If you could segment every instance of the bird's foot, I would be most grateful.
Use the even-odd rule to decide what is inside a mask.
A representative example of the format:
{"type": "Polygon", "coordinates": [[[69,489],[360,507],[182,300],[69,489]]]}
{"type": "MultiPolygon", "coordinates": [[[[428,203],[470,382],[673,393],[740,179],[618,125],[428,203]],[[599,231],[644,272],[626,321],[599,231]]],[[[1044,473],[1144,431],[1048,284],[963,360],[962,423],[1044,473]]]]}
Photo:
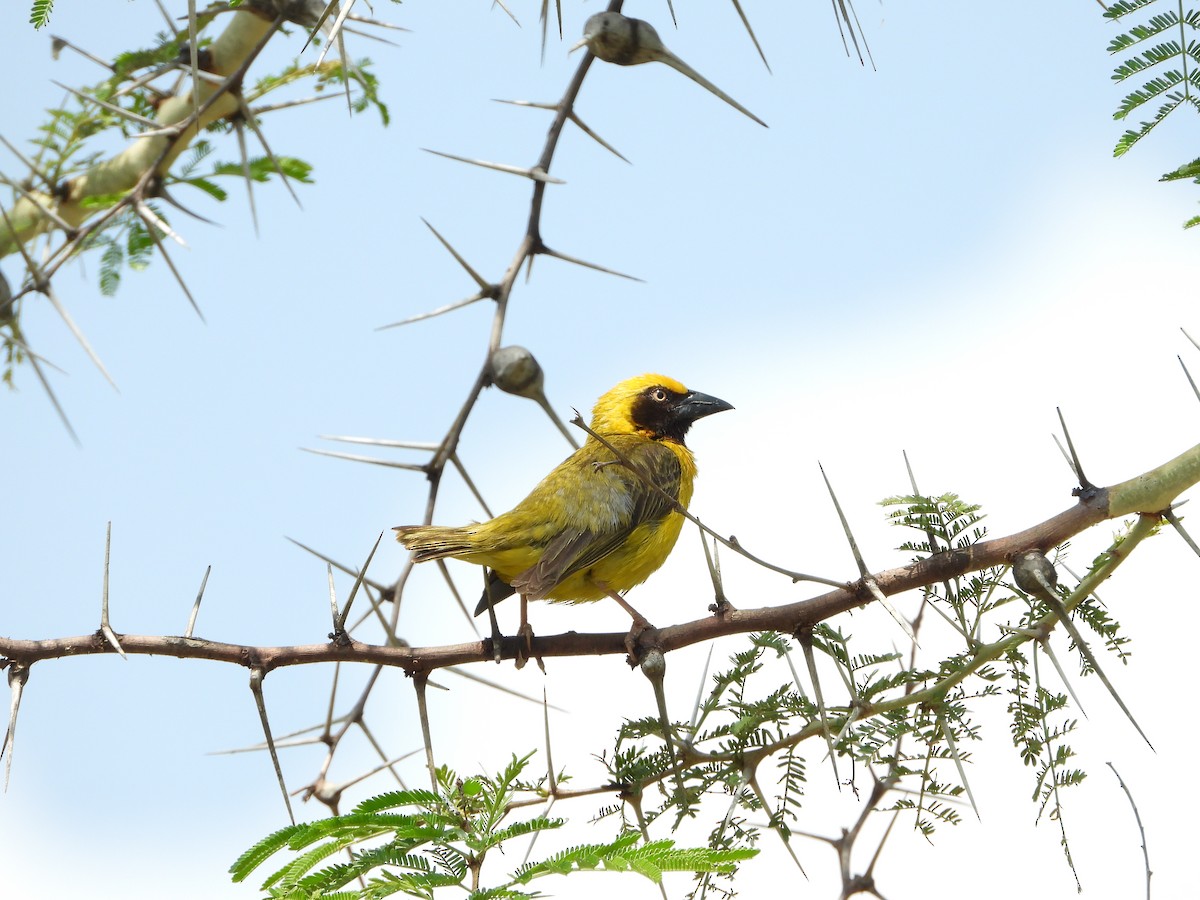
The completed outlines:
{"type": "Polygon", "coordinates": [[[645,618],[639,615],[634,618],[631,628],[624,640],[624,645],[627,652],[627,661],[631,668],[639,664],[641,654],[639,646],[641,637],[647,632],[655,630],[653,625],[645,618]]]}
{"type": "Polygon", "coordinates": [[[708,611],[712,613],[719,618],[723,618],[727,613],[736,609],[724,596],[720,596],[708,607],[708,611]]]}
{"type": "Polygon", "coordinates": [[[517,669],[523,668],[530,658],[534,659],[542,673],[546,672],[543,660],[540,656],[534,656],[532,650],[532,642],[534,634],[530,624],[526,621],[521,623],[517,633],[518,643],[515,658],[515,665],[517,669]]]}

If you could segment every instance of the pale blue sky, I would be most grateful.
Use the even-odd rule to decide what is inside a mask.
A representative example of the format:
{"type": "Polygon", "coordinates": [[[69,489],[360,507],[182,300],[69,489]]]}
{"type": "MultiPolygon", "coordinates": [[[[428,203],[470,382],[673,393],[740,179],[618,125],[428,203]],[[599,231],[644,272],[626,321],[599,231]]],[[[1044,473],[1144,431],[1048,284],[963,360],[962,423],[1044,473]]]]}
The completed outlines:
{"type": "MultiPolygon", "coordinates": [[[[1192,185],[1157,185],[1158,175],[1195,156],[1196,119],[1183,112],[1124,160],[1112,160],[1119,97],[1105,48],[1112,31],[1093,2],[924,9],[863,1],[858,7],[879,71],[845,59],[827,4],[746,4],[774,71],[764,70],[729,3],[686,9],[675,32],[662,3],[628,3],[626,12],[652,21],[670,48],[771,125],[764,130],[666,67],[593,67],[577,111],[635,164],[624,164],[574,130],[560,144],[542,226],[551,247],[645,278],[639,285],[542,258],[512,300],[505,341],[530,346],[546,368],[548,398],[565,416],[626,376],[657,369],[734,403],[737,411],[700,423],[691,439],[702,471],[693,509],[783,564],[833,577],[854,577],[815,465],[824,462],[873,568],[905,563],[876,501],[908,489],[900,451],[907,450],[926,491],[953,490],[985,506],[994,535],[1025,527],[1070,505],[1071,479],[1050,437],[1062,405],[1092,480],[1112,484],[1195,444],[1197,407],[1174,356],[1200,363],[1178,328],[1200,335],[1195,309],[1200,234],[1180,230],[1199,199],[1192,185]]],[[[492,311],[482,304],[440,319],[377,334],[376,327],[469,295],[475,287],[423,226],[425,216],[485,275],[498,278],[515,251],[528,213],[529,183],[423,154],[422,147],[524,165],[537,159],[550,114],[494,104],[492,98],[556,101],[576,63],[555,40],[540,65],[535,2],[511,3],[522,29],[488,3],[376,5],[376,14],[412,29],[394,48],[352,39],[353,55],[373,58],[394,123],[348,116],[338,99],[268,119],[272,148],[313,162],[316,185],[299,188],[301,211],[277,184],[256,190],[261,235],[255,236],[239,186],[222,207],[182,195],[221,228],[173,216],[192,248],[172,252],[208,319],[199,323],[162,264],[129,274],[115,299],[98,296],[95,259],[61,274],[55,286],[122,389],[109,389],[50,309],[28,308],[24,328],[37,350],[71,372],[53,381],[83,443],[72,445],[28,369],[0,400],[6,485],[0,544],[0,633],[32,638],[88,633],[97,626],[105,522],[112,520],[114,627],[132,633],[180,633],[205,566],[214,566],[197,634],[244,643],[314,643],[330,631],[323,566],[282,539],[285,533],[349,562],[363,559],[380,530],[421,518],[425,486],[420,476],[305,455],[323,432],[437,441],[482,362],[492,311]]],[[[255,896],[226,882],[225,867],[283,819],[266,757],[204,755],[260,739],[244,670],[189,661],[104,658],[38,664],[26,692],[10,789],[0,801],[0,867],[19,897],[162,896],[160,877],[181,877],[174,898],[255,896]]],[[[1126,801],[1103,764],[1111,758],[1133,790],[1146,825],[1158,896],[1180,896],[1192,882],[1188,833],[1175,821],[1196,797],[1179,716],[1196,620],[1195,560],[1165,534],[1108,584],[1102,597],[1135,641],[1133,665],[1107,667],[1159,749],[1153,756],[1091,681],[1081,686],[1090,716],[1074,744],[1092,777],[1067,800],[1068,825],[1087,898],[1138,895],[1142,862],[1126,801]]],[[[1015,757],[1002,716],[993,716],[970,777],[984,817],[941,832],[933,849],[907,835],[891,844],[878,869],[886,896],[920,896],[929,871],[984,898],[1006,896],[1015,878],[1048,897],[1075,894],[1051,824],[1033,830],[1032,775],[1015,757]]],[[[616,658],[482,673],[566,706],[555,760],[596,781],[587,752],[604,747],[621,716],[649,713],[649,692],[616,658]]],[[[496,510],[515,502],[567,449],[533,404],[490,392],[468,426],[460,454],[496,510]]],[[[52,63],[47,38],[26,28],[26,4],[8,4],[0,24],[14,48],[1,59],[0,133],[20,146],[67,85],[96,81],[97,69],[71,53],[52,63]]],[[[504,707],[500,727],[523,733],[491,755],[454,735],[488,726],[495,697],[457,683],[433,704],[446,762],[466,772],[540,743],[537,710],[504,707]]],[[[163,24],[151,2],[59,2],[50,29],[104,57],[144,44],[163,24]]],[[[656,625],[700,616],[710,594],[690,532],[663,571],[636,593],[656,625]]],[[[418,574],[401,625],[413,644],[470,640],[472,634],[430,572],[418,574]]],[[[311,724],[322,712],[330,673],[313,669],[272,674],[266,693],[279,732],[311,724]]],[[[407,683],[396,673],[372,702],[373,724],[395,754],[419,746],[407,683]]],[[[735,604],[789,603],[813,593],[729,560],[725,566],[735,604]]],[[[620,614],[604,607],[535,609],[537,631],[624,628],[620,614]]],[[[832,897],[833,854],[806,844],[798,848],[813,881],[796,892],[832,897]]],[[[437,520],[454,523],[480,514],[464,488],[448,480],[437,520]]],[[[829,833],[849,821],[848,798],[814,799],[814,829],[829,833]]],[[[794,874],[774,857],[747,867],[744,897],[794,874]]],[[[704,658],[673,654],[682,704],[690,703],[704,658]]],[[[880,610],[846,620],[846,629],[902,639],[880,610]]],[[[321,755],[309,749],[285,758],[291,786],[313,776],[321,755]]],[[[1075,543],[1078,572],[1114,531],[1103,526],[1075,543]]],[[[567,46],[600,4],[566,4],[567,46]]],[[[403,552],[387,541],[372,570],[382,581],[400,568],[403,552]]],[[[368,765],[366,752],[337,761],[344,779],[368,765]]],[[[276,65],[301,48],[296,36],[274,48],[276,65]]],[[[649,883],[627,883],[631,897],[658,897],[649,883]]],[[[478,574],[462,565],[454,571],[471,593],[478,574]]],[[[591,809],[558,809],[577,823],[591,809]]]]}

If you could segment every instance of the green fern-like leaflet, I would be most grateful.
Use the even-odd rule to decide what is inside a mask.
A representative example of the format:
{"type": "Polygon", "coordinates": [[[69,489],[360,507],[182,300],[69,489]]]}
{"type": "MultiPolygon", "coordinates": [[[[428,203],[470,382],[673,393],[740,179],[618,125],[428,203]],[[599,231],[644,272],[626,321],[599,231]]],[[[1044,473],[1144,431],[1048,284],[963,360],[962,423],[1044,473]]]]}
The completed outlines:
{"type": "Polygon", "coordinates": [[[277,900],[378,900],[396,894],[429,898],[442,889],[471,900],[517,900],[541,895],[522,889],[536,878],[598,869],[633,872],[659,883],[665,871],[732,874],[737,863],[758,853],[752,849],[676,848],[670,840],[647,841],[637,831],[620,833],[612,842],[573,846],[539,862],[524,864],[490,887],[478,883],[488,853],[510,840],[561,827],[564,820],[538,816],[505,823],[516,810],[512,802],[517,793],[529,790],[518,780],[531,755],[514,759],[496,775],[462,779],[445,767],[438,770],[439,791],[401,790],[367,799],[346,815],[290,826],[266,837],[244,853],[230,868],[234,881],[242,881],[277,853],[291,854],[291,859],[265,878],[261,890],[277,900]]]}
{"type": "MultiPolygon", "coordinates": [[[[1158,104],[1157,109],[1136,128],[1127,129],[1114,146],[1114,156],[1122,156],[1177,109],[1185,105],[1200,113],[1200,41],[1196,38],[1200,29],[1200,10],[1185,8],[1182,2],[1177,2],[1174,7],[1133,24],[1129,29],[1112,40],[1108,48],[1111,55],[1133,52],[1115,68],[1112,78],[1117,83],[1144,77],[1148,78],[1123,98],[1114,114],[1116,120],[1124,120],[1135,112],[1153,109],[1146,104],[1158,104]]],[[[1105,11],[1105,17],[1115,21],[1147,10],[1157,0],[1118,0],[1105,11]]],[[[1200,184],[1200,174],[1194,161],[1166,174],[1159,180],[1172,181],[1190,177],[1200,184]]],[[[1184,227],[1192,227],[1200,223],[1199,215],[1187,221],[1184,227]]]]}

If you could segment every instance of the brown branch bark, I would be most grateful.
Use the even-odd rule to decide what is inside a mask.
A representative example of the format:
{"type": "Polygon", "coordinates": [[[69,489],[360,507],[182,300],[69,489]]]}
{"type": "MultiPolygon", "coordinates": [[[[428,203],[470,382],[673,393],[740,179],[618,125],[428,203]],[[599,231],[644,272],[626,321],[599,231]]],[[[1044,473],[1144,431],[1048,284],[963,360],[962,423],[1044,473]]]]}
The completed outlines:
{"type": "MultiPolygon", "coordinates": [[[[965,550],[946,551],[872,576],[884,595],[895,595],[984,568],[1007,565],[1014,554],[1029,549],[1049,550],[1099,522],[1138,510],[1137,501],[1169,505],[1182,491],[1200,481],[1200,448],[1199,444],[1158,468],[1111,487],[1088,490],[1074,506],[1026,530],[973,545],[965,550]]],[[[289,666],[331,662],[355,662],[400,667],[411,675],[449,666],[496,659],[488,640],[423,648],[378,646],[354,641],[293,646],[261,647],[179,637],[120,634],[120,644],[128,655],[160,655],[227,662],[268,671],[289,666]]],[[[831,591],[790,604],[733,611],[642,633],[638,643],[668,651],[727,635],[767,630],[794,633],[873,600],[860,579],[831,591]]],[[[0,669],[15,664],[27,667],[42,660],[116,652],[99,632],[89,635],[41,640],[28,640],[0,637],[0,669]]],[[[624,633],[567,633],[533,638],[531,656],[545,658],[626,653],[624,633]]],[[[523,639],[505,638],[499,656],[509,660],[525,649],[523,639]]],[[[1164,509],[1144,507],[1141,514],[1159,516],[1164,509]]]]}

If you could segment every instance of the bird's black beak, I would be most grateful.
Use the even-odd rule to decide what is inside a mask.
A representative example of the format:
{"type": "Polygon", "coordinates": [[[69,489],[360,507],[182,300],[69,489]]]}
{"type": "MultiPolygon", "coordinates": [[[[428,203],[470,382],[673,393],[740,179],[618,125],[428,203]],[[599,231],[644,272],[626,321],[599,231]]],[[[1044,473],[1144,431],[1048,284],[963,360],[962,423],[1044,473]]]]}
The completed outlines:
{"type": "Polygon", "coordinates": [[[724,411],[733,409],[732,404],[713,396],[695,391],[691,391],[677,403],[673,412],[677,421],[689,424],[701,418],[724,411]]]}

